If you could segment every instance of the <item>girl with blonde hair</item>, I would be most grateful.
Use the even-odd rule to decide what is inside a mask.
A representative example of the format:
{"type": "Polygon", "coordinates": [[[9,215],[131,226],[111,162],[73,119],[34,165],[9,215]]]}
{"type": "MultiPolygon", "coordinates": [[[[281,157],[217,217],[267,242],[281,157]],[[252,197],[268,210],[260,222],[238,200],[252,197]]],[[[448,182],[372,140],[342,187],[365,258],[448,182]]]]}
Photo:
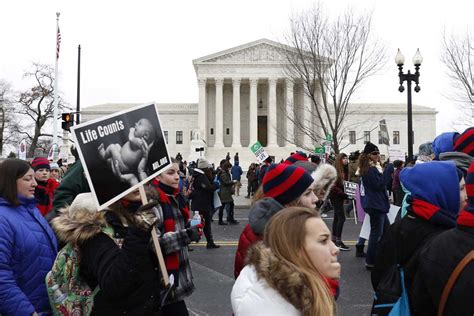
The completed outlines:
{"type": "Polygon", "coordinates": [[[336,315],[334,293],[337,289],[337,280],[340,276],[340,265],[337,260],[339,250],[332,241],[328,227],[313,209],[302,207],[290,207],[280,211],[271,218],[265,229],[263,242],[259,242],[249,249],[247,260],[247,264],[237,279],[232,291],[231,298],[233,310],[236,316],[243,315],[332,315],[336,315]]]}

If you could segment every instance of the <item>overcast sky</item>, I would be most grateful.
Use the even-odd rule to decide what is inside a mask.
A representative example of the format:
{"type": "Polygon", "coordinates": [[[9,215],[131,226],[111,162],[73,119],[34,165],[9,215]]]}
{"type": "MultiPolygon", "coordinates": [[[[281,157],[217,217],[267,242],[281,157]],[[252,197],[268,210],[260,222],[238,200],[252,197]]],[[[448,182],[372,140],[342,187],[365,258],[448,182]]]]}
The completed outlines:
{"type": "MultiPolygon", "coordinates": [[[[81,103],[83,107],[112,102],[157,102],[198,103],[197,79],[192,64],[193,59],[263,38],[280,41],[288,28],[290,15],[313,6],[316,1],[302,0],[245,0],[235,1],[215,0],[163,1],[96,1],[55,1],[20,0],[2,2],[0,25],[0,79],[8,80],[17,90],[30,86],[21,76],[34,62],[54,64],[55,44],[56,12],[60,12],[60,26],[62,38],[59,66],[59,87],[68,102],[75,107],[76,103],[77,45],[82,46],[81,103]]],[[[390,1],[382,0],[322,0],[330,14],[336,14],[351,4],[355,9],[373,11],[373,33],[385,42],[390,56],[385,70],[367,82],[351,102],[406,103],[406,93],[398,93],[398,70],[393,60],[398,47],[406,56],[406,67],[413,69],[411,60],[418,47],[424,59],[421,68],[420,93],[412,95],[414,104],[435,107],[439,112],[437,119],[437,133],[452,129],[451,122],[456,120],[455,103],[445,97],[449,92],[450,86],[440,59],[441,34],[444,27],[449,31],[462,32],[473,25],[474,0],[433,1],[409,0],[390,1]]]]}

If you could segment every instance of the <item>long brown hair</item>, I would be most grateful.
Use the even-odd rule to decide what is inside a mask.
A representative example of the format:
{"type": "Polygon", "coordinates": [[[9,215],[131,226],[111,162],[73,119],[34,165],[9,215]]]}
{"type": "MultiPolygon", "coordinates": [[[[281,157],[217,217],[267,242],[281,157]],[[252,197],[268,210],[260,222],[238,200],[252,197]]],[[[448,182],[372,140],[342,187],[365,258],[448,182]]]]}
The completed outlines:
{"type": "Polygon", "coordinates": [[[367,174],[368,171],[371,166],[370,161],[368,154],[363,153],[361,154],[360,154],[358,162],[359,172],[359,176],[361,177],[367,174]]]}
{"type": "Polygon", "coordinates": [[[344,165],[343,160],[345,158],[347,158],[347,155],[344,153],[342,153],[338,155],[335,162],[335,166],[337,173],[338,181],[342,183],[346,178],[347,177],[345,167],[346,169],[346,165],[344,165]]]}
{"type": "MultiPolygon", "coordinates": [[[[319,214],[310,208],[300,207],[290,207],[282,210],[273,216],[266,226],[264,234],[264,242],[266,246],[270,248],[273,254],[280,260],[291,266],[302,275],[307,282],[307,286],[311,290],[312,298],[307,302],[310,306],[306,309],[302,311],[304,315],[313,315],[330,316],[335,315],[335,305],[333,296],[331,295],[327,284],[323,277],[312,263],[304,248],[306,233],[306,229],[302,229],[305,225],[307,220],[311,218],[319,218],[319,214]]],[[[289,293],[286,284],[275,284],[279,292],[295,297],[293,301],[298,301],[302,299],[297,297],[300,293],[289,293]]]]}

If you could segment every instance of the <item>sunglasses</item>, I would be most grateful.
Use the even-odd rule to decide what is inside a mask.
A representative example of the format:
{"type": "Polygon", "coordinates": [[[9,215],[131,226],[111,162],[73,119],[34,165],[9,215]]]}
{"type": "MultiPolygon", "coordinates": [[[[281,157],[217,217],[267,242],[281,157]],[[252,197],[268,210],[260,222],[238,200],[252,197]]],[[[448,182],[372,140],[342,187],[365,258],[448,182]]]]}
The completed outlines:
{"type": "Polygon", "coordinates": [[[380,153],[375,151],[369,154],[373,155],[379,155],[380,153]]]}

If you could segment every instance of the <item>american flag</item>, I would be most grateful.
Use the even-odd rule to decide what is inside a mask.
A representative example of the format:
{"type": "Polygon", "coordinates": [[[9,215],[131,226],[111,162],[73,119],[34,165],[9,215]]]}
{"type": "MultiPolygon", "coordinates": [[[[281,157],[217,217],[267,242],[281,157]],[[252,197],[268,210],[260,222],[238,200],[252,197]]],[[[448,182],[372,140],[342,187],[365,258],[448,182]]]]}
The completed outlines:
{"type": "Polygon", "coordinates": [[[60,48],[61,39],[61,35],[60,30],[58,25],[57,30],[57,38],[56,53],[56,57],[58,60],[59,56],[60,48]]]}

